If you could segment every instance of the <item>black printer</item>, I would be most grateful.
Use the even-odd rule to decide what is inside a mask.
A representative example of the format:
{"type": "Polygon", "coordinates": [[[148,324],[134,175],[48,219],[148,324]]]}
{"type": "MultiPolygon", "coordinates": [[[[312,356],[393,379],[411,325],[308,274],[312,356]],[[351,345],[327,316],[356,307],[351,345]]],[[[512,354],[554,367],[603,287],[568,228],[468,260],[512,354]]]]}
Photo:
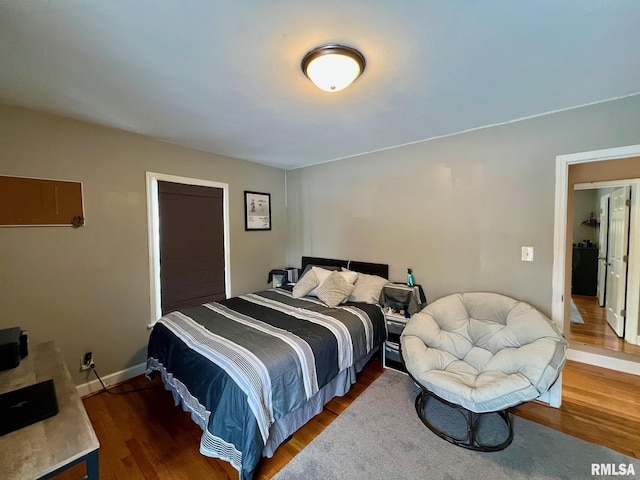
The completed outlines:
{"type": "Polygon", "coordinates": [[[28,355],[28,343],[27,332],[17,327],[12,327],[5,329],[0,329],[0,371],[17,367],[22,359],[28,355]]]}

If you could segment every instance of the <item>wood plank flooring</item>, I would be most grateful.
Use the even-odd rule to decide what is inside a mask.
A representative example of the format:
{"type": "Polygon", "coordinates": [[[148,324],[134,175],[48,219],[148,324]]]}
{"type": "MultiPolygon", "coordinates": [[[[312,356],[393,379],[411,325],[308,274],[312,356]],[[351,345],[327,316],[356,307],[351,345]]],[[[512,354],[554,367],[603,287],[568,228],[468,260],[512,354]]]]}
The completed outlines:
{"type": "Polygon", "coordinates": [[[604,446],[633,457],[640,458],[640,376],[627,374],[572,361],[568,361],[563,373],[563,401],[559,410],[537,402],[530,402],[515,408],[514,413],[520,416],[579,438],[604,446]]]}
{"type": "MultiPolygon", "coordinates": [[[[228,463],[202,456],[199,452],[200,428],[193,423],[187,413],[174,406],[171,394],[163,388],[120,395],[111,395],[104,392],[87,397],[83,401],[101,444],[100,453],[101,480],[123,479],[168,480],[204,479],[237,480],[238,474],[228,463]]],[[[640,381],[640,377],[620,373],[570,361],[564,370],[563,404],[559,410],[532,401],[515,409],[515,414],[552,428],[640,459],[640,381]]],[[[270,479],[357,398],[383,371],[379,360],[373,359],[358,376],[358,381],[345,397],[333,399],[323,411],[294,434],[292,439],[277,450],[273,458],[263,459],[257,471],[256,480],[270,479]]],[[[158,379],[151,383],[145,377],[136,377],[116,387],[114,392],[162,384],[158,379]]],[[[58,480],[75,480],[83,475],[84,466],[80,465],[57,477],[58,480]]]]}
{"type": "Polygon", "coordinates": [[[604,348],[609,350],[640,355],[640,346],[630,344],[617,336],[606,320],[606,312],[604,308],[599,306],[597,297],[572,295],[574,302],[584,321],[584,324],[571,323],[570,328],[570,333],[568,339],[570,343],[580,343],[591,346],[604,348]]]}

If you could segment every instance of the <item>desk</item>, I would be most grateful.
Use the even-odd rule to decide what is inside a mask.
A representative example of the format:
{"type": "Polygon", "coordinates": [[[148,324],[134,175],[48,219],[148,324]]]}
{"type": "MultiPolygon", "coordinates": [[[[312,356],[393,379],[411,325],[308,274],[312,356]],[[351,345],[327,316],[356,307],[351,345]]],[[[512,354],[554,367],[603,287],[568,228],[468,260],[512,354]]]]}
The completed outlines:
{"type": "Polygon", "coordinates": [[[99,443],[92,426],[63,359],[62,353],[53,342],[47,342],[30,349],[29,355],[20,362],[19,366],[13,369],[0,372],[0,394],[53,378],[60,412],[52,417],[29,426],[0,437],[0,474],[4,480],[47,479],[76,464],[86,460],[87,466],[87,479],[98,480],[98,453],[99,443]]]}

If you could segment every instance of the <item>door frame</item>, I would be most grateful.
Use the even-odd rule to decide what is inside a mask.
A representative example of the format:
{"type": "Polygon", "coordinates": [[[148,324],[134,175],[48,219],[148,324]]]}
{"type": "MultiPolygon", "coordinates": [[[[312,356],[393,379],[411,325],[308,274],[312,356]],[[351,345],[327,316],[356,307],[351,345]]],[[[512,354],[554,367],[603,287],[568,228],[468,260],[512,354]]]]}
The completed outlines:
{"type": "MultiPolygon", "coordinates": [[[[609,193],[600,197],[600,216],[599,223],[600,229],[598,237],[598,276],[597,285],[598,303],[600,307],[604,307],[606,300],[606,291],[608,275],[607,261],[609,244],[609,219],[611,194],[609,193]],[[604,216],[603,209],[603,204],[606,204],[606,222],[603,221],[604,216]]],[[[575,185],[574,190],[579,189],[575,185]]]]}
{"type": "MultiPolygon", "coordinates": [[[[568,218],[567,205],[567,200],[569,192],[568,175],[570,165],[584,163],[605,161],[640,156],[640,144],[622,147],[560,155],[556,156],[556,180],[554,226],[554,255],[552,277],[552,318],[563,330],[569,319],[565,317],[565,307],[564,296],[565,288],[567,225],[568,218]]],[[[640,375],[640,363],[627,360],[608,355],[576,350],[569,348],[567,354],[568,358],[577,361],[633,374],[640,375]]],[[[640,286],[637,282],[640,270],[640,262],[636,261],[634,265],[633,283],[629,285],[629,289],[635,289],[636,297],[640,294],[640,286]]],[[[636,224],[640,219],[640,213],[637,207],[638,198],[634,202],[635,211],[632,215],[636,220],[636,224]]]]}
{"type": "MultiPolygon", "coordinates": [[[[640,237],[640,199],[640,179],[627,179],[623,180],[599,181],[587,183],[574,184],[574,191],[613,188],[629,187],[631,192],[631,214],[629,220],[629,237],[627,271],[627,291],[626,300],[628,316],[638,320],[633,324],[629,325],[630,329],[626,329],[624,339],[633,344],[639,344],[638,331],[638,325],[640,322],[640,289],[629,290],[629,279],[632,279],[632,285],[640,285],[640,249],[634,247],[640,237]]],[[[602,198],[609,197],[610,204],[610,194],[602,198]]]]}
{"type": "Polygon", "coordinates": [[[147,217],[148,229],[149,270],[150,280],[150,321],[146,328],[151,328],[162,315],[161,300],[160,257],[160,240],[158,194],[158,181],[164,181],[176,183],[209,187],[223,189],[223,213],[225,284],[225,294],[228,299],[231,295],[230,266],[229,215],[229,185],[225,183],[146,171],[147,217]]]}

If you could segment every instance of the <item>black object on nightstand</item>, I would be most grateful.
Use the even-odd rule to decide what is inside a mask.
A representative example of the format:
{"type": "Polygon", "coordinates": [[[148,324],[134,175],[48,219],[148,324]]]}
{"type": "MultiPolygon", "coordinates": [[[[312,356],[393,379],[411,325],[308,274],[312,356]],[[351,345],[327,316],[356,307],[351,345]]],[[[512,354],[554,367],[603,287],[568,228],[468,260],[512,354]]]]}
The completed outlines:
{"type": "Polygon", "coordinates": [[[280,269],[273,269],[269,272],[268,277],[267,283],[272,283],[273,288],[290,283],[294,283],[298,281],[299,269],[294,267],[288,267],[280,269]]]}
{"type": "Polygon", "coordinates": [[[28,354],[28,343],[27,332],[17,327],[12,327],[5,329],[0,329],[0,371],[14,368],[18,366],[22,358],[25,358],[28,354]]]}

